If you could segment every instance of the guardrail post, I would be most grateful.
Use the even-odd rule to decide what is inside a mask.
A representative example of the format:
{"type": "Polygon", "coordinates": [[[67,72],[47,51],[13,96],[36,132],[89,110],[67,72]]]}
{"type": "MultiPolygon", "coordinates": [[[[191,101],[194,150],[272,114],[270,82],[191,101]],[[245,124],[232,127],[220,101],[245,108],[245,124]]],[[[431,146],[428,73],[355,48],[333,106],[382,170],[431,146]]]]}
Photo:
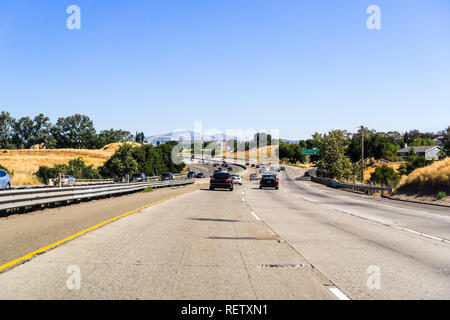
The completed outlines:
{"type": "Polygon", "coordinates": [[[59,187],[62,187],[62,175],[60,172],[58,175],[58,183],[59,187]]]}

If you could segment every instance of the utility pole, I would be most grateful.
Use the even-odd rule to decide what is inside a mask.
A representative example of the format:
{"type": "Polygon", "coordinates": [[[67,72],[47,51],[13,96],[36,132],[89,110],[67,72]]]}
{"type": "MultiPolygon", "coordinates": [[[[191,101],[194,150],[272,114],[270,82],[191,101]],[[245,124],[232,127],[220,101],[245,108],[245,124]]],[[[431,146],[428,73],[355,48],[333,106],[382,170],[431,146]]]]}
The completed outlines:
{"type": "Polygon", "coordinates": [[[361,181],[363,185],[364,183],[364,140],[365,130],[364,126],[361,126],[361,137],[362,141],[361,144],[361,181]]]}

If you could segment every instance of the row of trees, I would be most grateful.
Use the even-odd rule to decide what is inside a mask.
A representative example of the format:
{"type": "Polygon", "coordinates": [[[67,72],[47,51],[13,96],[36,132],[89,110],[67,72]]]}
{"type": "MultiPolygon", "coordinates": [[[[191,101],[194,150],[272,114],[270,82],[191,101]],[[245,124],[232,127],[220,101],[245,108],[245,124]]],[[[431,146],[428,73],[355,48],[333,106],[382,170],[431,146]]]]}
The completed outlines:
{"type": "MultiPolygon", "coordinates": [[[[361,130],[355,133],[351,133],[341,130],[336,130],[322,136],[316,132],[311,139],[305,140],[300,140],[298,144],[291,143],[280,141],[280,158],[294,162],[303,161],[302,149],[320,149],[320,156],[310,156],[311,162],[318,162],[324,164],[330,162],[331,167],[322,166],[323,173],[326,175],[334,176],[336,167],[347,168],[343,171],[337,170],[347,177],[358,174],[357,165],[352,165],[352,170],[349,165],[351,163],[358,163],[361,158],[362,135],[361,130]],[[342,155],[337,159],[329,158],[328,150],[332,151],[336,147],[342,155]],[[331,164],[336,159],[337,163],[331,164]]],[[[365,129],[364,136],[364,150],[365,158],[384,159],[391,161],[403,161],[396,154],[399,149],[403,148],[406,143],[409,146],[429,146],[436,145],[436,141],[440,142],[442,150],[439,156],[442,159],[450,155],[450,125],[447,129],[434,133],[427,132],[423,133],[417,130],[412,130],[403,134],[396,132],[377,132],[374,130],[365,129]]],[[[425,160],[411,154],[410,161],[401,168],[404,172],[408,173],[416,168],[424,166],[428,164],[425,160]]]]}
{"type": "Polygon", "coordinates": [[[138,131],[135,136],[128,131],[122,130],[103,130],[97,133],[92,120],[88,116],[79,114],[59,118],[55,124],[51,123],[49,118],[43,114],[39,114],[33,118],[28,117],[24,117],[17,119],[13,118],[8,112],[2,111],[0,114],[0,149],[25,149],[30,148],[36,145],[40,145],[48,149],[59,148],[90,149],[98,149],[108,144],[117,142],[134,141],[141,143],[144,141],[144,133],[138,131]]]}
{"type": "MultiPolygon", "coordinates": [[[[319,160],[317,161],[318,175],[329,178],[346,181],[357,180],[361,180],[361,133],[350,135],[341,130],[335,130],[323,135],[315,133],[312,138],[317,141],[320,152],[319,160]]],[[[365,136],[365,153],[366,157],[372,157],[376,159],[387,158],[391,157],[396,159],[395,153],[399,148],[398,142],[408,141],[410,145],[414,146],[423,144],[428,145],[433,145],[436,143],[431,138],[435,139],[430,133],[421,135],[415,131],[412,131],[415,135],[408,133],[396,139],[392,134],[380,134],[370,131],[365,136]]],[[[431,164],[433,161],[428,161],[423,157],[415,155],[412,148],[407,162],[403,164],[399,167],[398,172],[391,167],[384,165],[376,168],[371,175],[370,181],[378,184],[395,186],[400,180],[402,174],[409,174],[414,170],[431,164]]],[[[439,132],[438,136],[442,143],[443,153],[439,156],[444,159],[449,153],[449,139],[450,127],[445,131],[439,132]]]]}
{"type": "Polygon", "coordinates": [[[182,171],[185,165],[184,163],[178,164],[173,163],[171,159],[172,150],[177,144],[177,142],[170,142],[154,147],[151,145],[133,146],[130,144],[125,144],[119,148],[111,158],[105,162],[103,166],[95,169],[91,166],[87,166],[81,158],[71,160],[68,164],[56,165],[52,168],[41,166],[35,174],[46,183],[51,179],[55,178],[60,173],[67,175],[71,175],[79,179],[88,179],[111,178],[118,176],[127,174],[129,175],[138,172],[142,172],[149,176],[154,176],[159,175],[163,172],[171,172],[178,173],[182,171]]]}

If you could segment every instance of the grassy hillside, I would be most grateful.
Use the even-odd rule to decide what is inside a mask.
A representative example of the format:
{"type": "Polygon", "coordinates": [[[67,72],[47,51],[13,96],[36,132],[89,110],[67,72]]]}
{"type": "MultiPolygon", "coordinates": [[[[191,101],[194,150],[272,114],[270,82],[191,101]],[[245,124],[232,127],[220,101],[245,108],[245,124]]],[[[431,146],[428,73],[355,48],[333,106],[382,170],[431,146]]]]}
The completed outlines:
{"type": "Polygon", "coordinates": [[[445,160],[435,162],[429,166],[414,170],[407,178],[402,180],[398,190],[399,193],[416,194],[435,194],[440,191],[443,191],[450,195],[450,158],[443,159],[445,160]]]}
{"type": "Polygon", "coordinates": [[[30,185],[42,184],[34,174],[38,170],[40,166],[45,166],[52,167],[56,164],[67,164],[71,159],[78,158],[82,158],[87,165],[92,165],[96,168],[103,165],[105,161],[109,159],[122,144],[115,143],[106,146],[98,150],[76,149],[46,149],[36,150],[32,149],[18,150],[0,150],[0,164],[4,166],[14,173],[12,180],[13,185],[32,184],[30,185]]]}

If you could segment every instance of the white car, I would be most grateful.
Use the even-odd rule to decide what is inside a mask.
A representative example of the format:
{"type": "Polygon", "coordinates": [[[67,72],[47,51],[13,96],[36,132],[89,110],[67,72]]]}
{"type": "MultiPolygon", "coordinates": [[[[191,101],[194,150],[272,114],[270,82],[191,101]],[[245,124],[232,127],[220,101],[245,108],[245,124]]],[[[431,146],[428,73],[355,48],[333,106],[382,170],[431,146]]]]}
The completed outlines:
{"type": "Polygon", "coordinates": [[[233,181],[233,184],[237,184],[242,185],[243,181],[242,182],[242,177],[240,175],[236,174],[237,175],[233,175],[231,176],[233,181]]]}

